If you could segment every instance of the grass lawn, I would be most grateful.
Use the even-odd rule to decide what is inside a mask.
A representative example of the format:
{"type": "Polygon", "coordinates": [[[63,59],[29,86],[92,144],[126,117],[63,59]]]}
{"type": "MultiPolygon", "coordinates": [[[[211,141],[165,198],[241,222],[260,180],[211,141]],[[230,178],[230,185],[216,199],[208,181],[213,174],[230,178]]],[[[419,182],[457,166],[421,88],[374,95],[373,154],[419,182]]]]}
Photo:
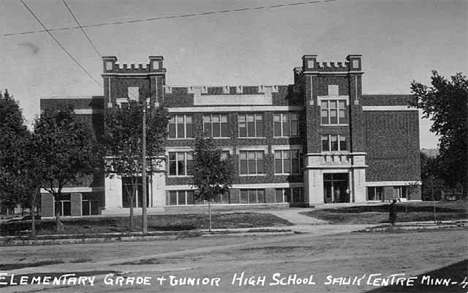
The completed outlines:
{"type": "MultiPolygon", "coordinates": [[[[61,218],[64,225],[64,234],[90,234],[120,232],[129,232],[129,217],[101,217],[85,218],[73,219],[61,218]]],[[[214,213],[212,216],[212,229],[224,228],[222,229],[238,228],[269,227],[272,226],[287,226],[292,224],[287,221],[272,215],[264,213],[214,213]]],[[[148,215],[148,231],[184,231],[200,229],[208,229],[209,225],[208,215],[204,214],[182,214],[178,215],[148,215]]],[[[7,235],[15,235],[24,230],[29,230],[31,225],[29,221],[17,221],[19,222],[0,223],[0,234],[4,236],[7,235]]],[[[41,235],[54,234],[55,220],[38,220],[36,224],[37,234],[41,235]]],[[[134,216],[135,231],[141,231],[141,216],[134,216]]]]}
{"type": "MultiPolygon", "coordinates": [[[[389,217],[389,203],[383,203],[381,204],[360,206],[344,207],[335,207],[325,208],[303,213],[305,215],[328,221],[332,224],[365,224],[388,223],[389,217]]],[[[432,202],[412,202],[410,203],[397,203],[397,222],[430,221],[434,221],[434,208],[432,202]]],[[[464,219],[468,219],[468,200],[459,200],[457,201],[448,201],[436,202],[436,215],[437,221],[464,219]]]]}

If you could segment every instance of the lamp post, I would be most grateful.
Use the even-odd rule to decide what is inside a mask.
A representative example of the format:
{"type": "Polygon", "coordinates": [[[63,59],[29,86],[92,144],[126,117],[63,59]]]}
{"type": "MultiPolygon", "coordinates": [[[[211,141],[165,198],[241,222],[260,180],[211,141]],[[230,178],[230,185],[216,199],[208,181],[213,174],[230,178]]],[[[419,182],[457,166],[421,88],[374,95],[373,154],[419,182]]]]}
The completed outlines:
{"type": "Polygon", "coordinates": [[[146,170],[147,166],[146,161],[146,109],[147,105],[146,104],[146,99],[143,103],[143,108],[142,143],[142,186],[143,191],[142,200],[142,233],[145,234],[147,233],[147,185],[146,170]]]}

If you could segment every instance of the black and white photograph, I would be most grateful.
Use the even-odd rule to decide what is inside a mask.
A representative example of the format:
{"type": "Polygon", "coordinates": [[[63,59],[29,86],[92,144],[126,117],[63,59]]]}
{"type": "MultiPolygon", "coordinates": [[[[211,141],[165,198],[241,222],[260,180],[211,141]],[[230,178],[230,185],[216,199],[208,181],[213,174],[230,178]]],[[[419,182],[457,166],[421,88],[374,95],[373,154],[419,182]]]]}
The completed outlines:
{"type": "Polygon", "coordinates": [[[468,292],[468,0],[83,0],[0,0],[0,291],[6,293],[33,292],[72,293],[117,292],[234,292],[383,293],[400,292],[437,293],[468,292]]]}

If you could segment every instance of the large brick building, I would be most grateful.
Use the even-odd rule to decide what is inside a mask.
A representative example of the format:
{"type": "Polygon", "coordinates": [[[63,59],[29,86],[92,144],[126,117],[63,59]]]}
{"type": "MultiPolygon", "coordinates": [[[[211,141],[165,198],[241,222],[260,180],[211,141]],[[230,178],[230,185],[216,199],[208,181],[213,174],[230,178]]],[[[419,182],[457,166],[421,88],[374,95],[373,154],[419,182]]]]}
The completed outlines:
{"type": "MultiPolygon", "coordinates": [[[[318,63],[316,55],[305,55],[302,59],[302,66],[294,69],[294,84],[265,86],[166,86],[166,70],[163,66],[163,57],[150,56],[148,65],[119,64],[116,57],[103,57],[104,96],[41,99],[41,109],[56,103],[74,103],[76,114],[90,122],[98,133],[103,132],[103,115],[108,108],[121,106],[129,97],[135,98],[145,90],[157,93],[150,102],[166,107],[171,115],[162,168],[149,178],[148,211],[194,206],[190,173],[194,135],[199,129],[213,137],[220,148],[233,157],[238,175],[229,194],[222,195],[216,200],[219,205],[256,205],[311,206],[319,204],[375,202],[396,198],[407,200],[420,200],[419,134],[418,111],[408,106],[411,95],[375,95],[362,93],[362,67],[360,55],[348,55],[345,62],[318,63]]],[[[125,179],[97,174],[84,180],[82,186],[71,186],[64,189],[66,194],[61,203],[64,215],[79,215],[121,213],[130,206],[124,187],[125,179]]],[[[53,198],[44,192],[42,199],[43,216],[53,216],[53,198]]],[[[138,193],[136,203],[141,208],[141,197],[138,193]]]]}

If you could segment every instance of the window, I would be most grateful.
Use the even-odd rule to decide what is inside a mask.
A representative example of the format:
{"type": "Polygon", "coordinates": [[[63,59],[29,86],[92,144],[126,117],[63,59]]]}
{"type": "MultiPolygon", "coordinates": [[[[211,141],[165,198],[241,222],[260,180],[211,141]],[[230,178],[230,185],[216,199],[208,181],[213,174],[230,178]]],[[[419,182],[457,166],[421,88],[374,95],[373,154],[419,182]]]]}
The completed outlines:
{"type": "Polygon", "coordinates": [[[275,190],[275,199],[276,203],[303,203],[304,201],[303,191],[303,187],[293,187],[291,188],[279,188],[275,190]]]}
{"type": "MultiPolygon", "coordinates": [[[[123,179],[122,177],[122,202],[123,208],[129,208],[132,203],[133,207],[142,207],[143,203],[142,197],[143,195],[143,184],[142,177],[139,177],[135,180],[137,180],[137,189],[134,195],[133,202],[132,202],[131,197],[131,191],[133,187],[132,184],[132,178],[128,177],[124,177],[123,179]]],[[[149,187],[149,180],[147,180],[147,189],[146,201],[148,207],[149,205],[149,192],[148,194],[149,187]]]]}
{"type": "Polygon", "coordinates": [[[239,137],[263,137],[263,115],[261,114],[239,114],[238,118],[239,130],[239,137]]]}
{"type": "Polygon", "coordinates": [[[275,173],[280,174],[300,174],[300,157],[299,150],[275,150],[275,173]]]}
{"type": "Polygon", "coordinates": [[[264,151],[240,151],[240,175],[255,174],[264,174],[264,151]]]}
{"type": "Polygon", "coordinates": [[[322,135],[321,139],[322,145],[322,152],[326,152],[333,151],[331,152],[342,151],[346,151],[347,149],[347,145],[346,136],[340,135],[322,135]]]}
{"type": "Polygon", "coordinates": [[[230,152],[228,151],[222,150],[221,153],[220,157],[222,161],[226,160],[230,155],[230,152]]]}
{"type": "Polygon", "coordinates": [[[139,99],[139,87],[128,87],[128,97],[131,101],[132,100],[138,101],[139,99]]]}
{"type": "Polygon", "coordinates": [[[227,193],[217,195],[214,199],[213,201],[214,203],[229,204],[230,202],[230,194],[229,192],[225,192],[227,193]]]}
{"type": "Polygon", "coordinates": [[[278,113],[274,115],[274,137],[294,137],[298,136],[299,132],[298,113],[278,113]]]}
{"type": "Polygon", "coordinates": [[[347,124],[346,107],[346,100],[321,100],[321,125],[330,125],[347,124]]]}
{"type": "Polygon", "coordinates": [[[99,208],[98,206],[99,202],[95,200],[82,200],[82,214],[83,216],[94,215],[98,215],[99,213],[99,208]]]}
{"type": "Polygon", "coordinates": [[[193,156],[192,152],[169,152],[168,168],[169,176],[187,176],[192,174],[192,170],[193,156]]]}
{"type": "MultiPolygon", "coordinates": [[[[55,202],[55,204],[60,206],[60,216],[71,216],[71,195],[69,194],[62,194],[60,200],[55,202]]],[[[53,210],[56,211],[56,210],[57,209],[53,210]]]]}
{"type": "Polygon", "coordinates": [[[224,137],[228,137],[228,122],[227,115],[213,114],[209,115],[204,115],[203,118],[203,131],[207,137],[208,136],[215,138],[224,137]]]}
{"type": "Polygon", "coordinates": [[[240,192],[240,203],[248,204],[265,203],[265,190],[263,189],[241,189],[240,192]]]}
{"type": "Polygon", "coordinates": [[[194,194],[192,190],[180,190],[178,191],[169,191],[169,205],[185,205],[194,204],[194,198],[193,194],[194,194]]]}
{"type": "Polygon", "coordinates": [[[192,116],[190,115],[176,115],[170,119],[168,125],[169,129],[169,133],[168,137],[171,139],[179,138],[193,138],[193,127],[192,116]]]}
{"type": "Polygon", "coordinates": [[[408,187],[406,186],[398,186],[394,187],[394,198],[403,198],[407,199],[408,197],[408,187]]]}
{"type": "Polygon", "coordinates": [[[367,190],[367,200],[372,201],[383,201],[384,199],[383,187],[368,187],[367,190]]]}

